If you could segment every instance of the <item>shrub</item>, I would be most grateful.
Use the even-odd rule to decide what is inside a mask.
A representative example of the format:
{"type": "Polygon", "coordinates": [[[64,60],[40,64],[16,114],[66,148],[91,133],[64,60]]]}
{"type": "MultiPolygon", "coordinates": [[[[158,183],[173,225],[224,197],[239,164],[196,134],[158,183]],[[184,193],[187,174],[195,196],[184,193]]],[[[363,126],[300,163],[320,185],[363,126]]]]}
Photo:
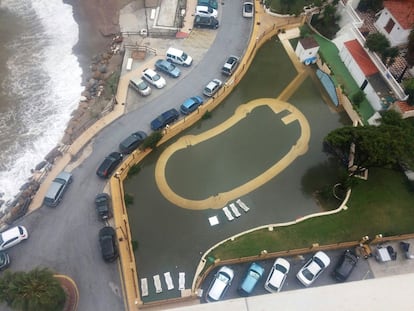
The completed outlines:
{"type": "Polygon", "coordinates": [[[161,140],[162,136],[163,136],[161,131],[155,131],[149,135],[143,142],[140,147],[141,150],[145,150],[148,148],[155,149],[159,141],[161,140]]]}
{"type": "Polygon", "coordinates": [[[129,207],[129,205],[133,204],[134,200],[134,199],[133,195],[126,193],[125,193],[124,197],[124,201],[126,206],[129,207]]]}

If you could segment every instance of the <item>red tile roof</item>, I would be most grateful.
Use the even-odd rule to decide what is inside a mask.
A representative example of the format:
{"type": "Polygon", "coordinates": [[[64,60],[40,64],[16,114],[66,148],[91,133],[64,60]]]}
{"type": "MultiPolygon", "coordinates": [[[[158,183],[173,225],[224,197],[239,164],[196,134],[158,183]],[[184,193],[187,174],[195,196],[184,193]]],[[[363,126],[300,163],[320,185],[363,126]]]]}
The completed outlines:
{"type": "Polygon", "coordinates": [[[370,76],[379,72],[378,69],[372,61],[365,50],[363,48],[356,39],[355,40],[349,41],[348,41],[344,43],[346,47],[351,54],[353,58],[363,72],[365,76],[370,76]]]}
{"type": "Polygon", "coordinates": [[[409,111],[414,110],[414,106],[409,105],[407,102],[403,101],[398,101],[400,102],[396,102],[396,104],[400,109],[402,113],[409,111]]]}
{"type": "Polygon", "coordinates": [[[384,7],[388,9],[393,16],[404,29],[411,29],[414,24],[414,0],[389,0],[384,2],[384,7]]]}

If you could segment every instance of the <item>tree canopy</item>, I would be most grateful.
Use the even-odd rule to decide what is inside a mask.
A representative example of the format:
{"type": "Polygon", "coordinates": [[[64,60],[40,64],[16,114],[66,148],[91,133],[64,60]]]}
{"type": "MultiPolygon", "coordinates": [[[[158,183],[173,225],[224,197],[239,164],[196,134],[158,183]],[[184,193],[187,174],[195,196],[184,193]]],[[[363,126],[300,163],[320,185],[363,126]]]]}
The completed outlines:
{"type": "Polygon", "coordinates": [[[7,305],[16,310],[29,311],[36,311],[40,310],[45,311],[61,311],[66,298],[65,293],[58,280],[53,276],[53,272],[47,269],[37,268],[28,272],[16,272],[6,271],[0,279],[0,301],[7,303],[7,305]]]}
{"type": "Polygon", "coordinates": [[[324,142],[329,147],[327,151],[338,157],[347,164],[348,157],[350,153],[352,142],[355,146],[354,163],[358,168],[357,171],[363,168],[376,167],[395,166],[401,161],[405,161],[411,158],[414,153],[414,127],[411,122],[401,119],[400,115],[394,111],[388,111],[383,114],[380,126],[370,126],[356,127],[348,126],[334,130],[326,136],[324,142]]]}

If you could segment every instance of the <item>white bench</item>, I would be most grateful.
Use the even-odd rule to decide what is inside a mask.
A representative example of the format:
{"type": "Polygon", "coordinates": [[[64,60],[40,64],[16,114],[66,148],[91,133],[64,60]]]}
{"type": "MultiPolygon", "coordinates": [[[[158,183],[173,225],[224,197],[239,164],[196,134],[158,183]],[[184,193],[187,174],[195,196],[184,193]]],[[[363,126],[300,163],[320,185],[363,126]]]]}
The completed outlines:
{"type": "Polygon", "coordinates": [[[156,293],[160,293],[162,292],[162,288],[161,284],[160,277],[159,275],[154,275],[153,277],[155,289],[156,289],[156,293]]]}
{"type": "Polygon", "coordinates": [[[134,58],[128,58],[126,66],[126,70],[129,71],[132,69],[133,59],[134,58]]]}
{"type": "Polygon", "coordinates": [[[148,285],[147,278],[141,278],[141,293],[143,297],[148,296],[148,285]]]}
{"type": "Polygon", "coordinates": [[[232,221],[234,218],[230,211],[229,210],[227,206],[226,206],[222,209],[226,216],[229,221],[232,221]]]}
{"type": "Polygon", "coordinates": [[[235,202],[245,211],[243,212],[248,212],[250,208],[243,202],[242,203],[241,199],[239,199],[235,202]]]}
{"type": "Polygon", "coordinates": [[[229,205],[231,209],[231,210],[235,216],[237,218],[241,216],[241,214],[238,209],[234,203],[230,203],[230,205],[229,205]]]}

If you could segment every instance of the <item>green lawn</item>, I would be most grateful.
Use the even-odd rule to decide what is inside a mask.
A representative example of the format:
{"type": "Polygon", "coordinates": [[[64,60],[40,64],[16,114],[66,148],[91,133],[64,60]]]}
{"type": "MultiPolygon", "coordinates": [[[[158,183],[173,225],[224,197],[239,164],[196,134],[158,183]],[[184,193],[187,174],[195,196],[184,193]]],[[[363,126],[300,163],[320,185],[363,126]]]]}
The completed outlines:
{"type": "Polygon", "coordinates": [[[402,173],[386,169],[370,169],[368,181],[362,181],[353,189],[347,210],[334,215],[320,217],[308,220],[292,226],[276,228],[273,232],[267,230],[262,230],[248,234],[231,242],[227,242],[212,251],[211,255],[217,258],[226,259],[257,255],[264,249],[270,252],[309,247],[314,243],[325,245],[340,242],[355,241],[366,235],[372,237],[380,233],[387,236],[414,232],[414,192],[410,191],[406,179],[402,173]]]}
{"type": "MultiPolygon", "coordinates": [[[[323,59],[329,66],[331,70],[331,76],[336,86],[337,85],[341,85],[343,89],[345,94],[352,98],[352,95],[357,93],[360,89],[344,64],[341,60],[339,56],[339,52],[335,44],[328,40],[316,34],[312,36],[316,39],[320,47],[319,53],[323,59]]],[[[368,100],[364,100],[359,106],[357,110],[362,119],[366,123],[369,118],[373,115],[374,111],[368,100]]]]}

